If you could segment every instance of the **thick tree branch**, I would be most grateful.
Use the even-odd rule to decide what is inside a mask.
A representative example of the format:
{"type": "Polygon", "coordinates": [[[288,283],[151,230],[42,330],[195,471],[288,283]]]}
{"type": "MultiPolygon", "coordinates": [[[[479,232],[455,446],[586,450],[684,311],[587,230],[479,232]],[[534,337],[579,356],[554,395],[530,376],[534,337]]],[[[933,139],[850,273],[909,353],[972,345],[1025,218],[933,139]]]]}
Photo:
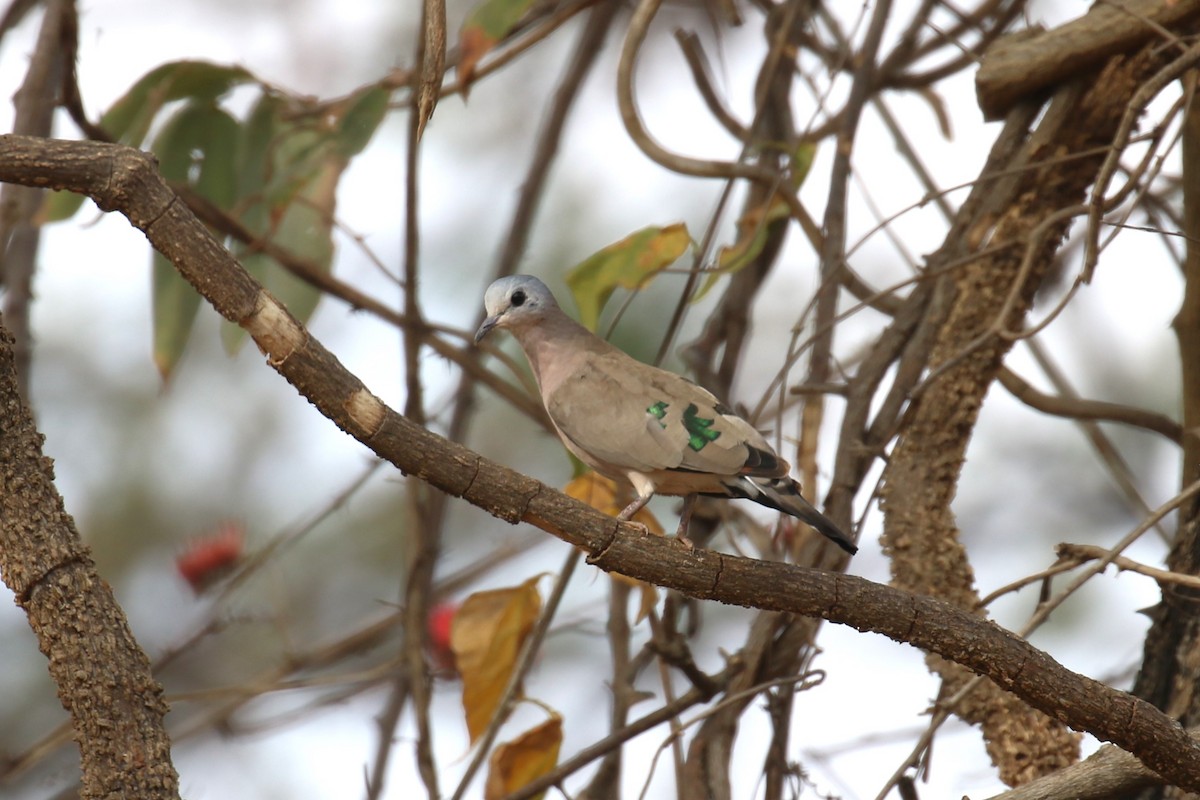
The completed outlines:
{"type": "MultiPolygon", "coordinates": [[[[512,523],[526,521],[586,551],[596,566],[674,589],[700,599],[816,617],[883,635],[941,655],[985,676],[1053,717],[1131,752],[1166,779],[1190,791],[1200,791],[1200,748],[1177,723],[1145,702],[1070,671],[1027,642],[972,613],[936,599],[915,595],[852,576],[689,549],[619,522],[532,479],[522,476],[416,425],[385,406],[246,273],[163,183],[150,156],[129,148],[102,144],[58,141],[11,135],[0,137],[0,181],[88,193],[102,209],[121,211],[225,317],[245,327],[266,355],[268,363],[333,422],[398,468],[512,523]]],[[[78,560],[76,551],[54,553],[38,576],[52,575],[78,560]]],[[[36,580],[27,574],[19,582],[19,594],[33,596],[36,580]]],[[[64,596],[64,608],[79,597],[64,596]]]]}
{"type": "Polygon", "coordinates": [[[178,779],[170,758],[170,743],[163,721],[168,709],[144,651],[140,649],[108,584],[96,573],[95,565],[55,487],[52,462],[41,453],[42,439],[18,390],[13,336],[0,327],[0,573],[27,616],[57,688],[60,701],[69,714],[81,756],[81,798],[178,799],[178,779]]]}
{"type": "MultiPolygon", "coordinates": [[[[1054,265],[1053,257],[1072,217],[1064,210],[1077,209],[1101,168],[1104,155],[1115,145],[1132,100],[1173,51],[1148,46],[1138,53],[1111,59],[1097,77],[1060,88],[1041,118],[1002,167],[1004,176],[989,188],[988,203],[998,204],[1000,213],[974,217],[965,238],[950,237],[930,261],[935,267],[962,257],[964,250],[976,250],[976,257],[939,281],[954,298],[928,360],[931,371],[908,410],[899,440],[883,473],[884,551],[891,557],[894,579],[901,587],[943,597],[969,609],[978,606],[973,574],[951,506],[969,442],[985,396],[999,372],[1012,341],[998,333],[1020,329],[1038,286],[1054,265]]],[[[952,709],[959,716],[984,726],[986,743],[1006,782],[1013,786],[1059,768],[1079,758],[1074,736],[982,687],[952,709]]],[[[957,694],[970,677],[933,659],[933,666],[943,675],[945,694],[957,694]]]]}
{"type": "Polygon", "coordinates": [[[1103,800],[1116,797],[1129,797],[1142,788],[1159,785],[1160,779],[1135,758],[1118,748],[1104,746],[1083,761],[1042,777],[1030,783],[995,796],[989,800],[1103,800]]]}
{"type": "Polygon", "coordinates": [[[1082,75],[1090,75],[1107,59],[1115,54],[1135,51],[1146,41],[1163,36],[1164,28],[1172,28],[1200,14],[1200,0],[1107,0],[1094,4],[1086,15],[1050,31],[1033,34],[1025,31],[996,43],[988,52],[976,77],[977,98],[986,118],[992,120],[1003,117],[1018,101],[1082,75]]]}

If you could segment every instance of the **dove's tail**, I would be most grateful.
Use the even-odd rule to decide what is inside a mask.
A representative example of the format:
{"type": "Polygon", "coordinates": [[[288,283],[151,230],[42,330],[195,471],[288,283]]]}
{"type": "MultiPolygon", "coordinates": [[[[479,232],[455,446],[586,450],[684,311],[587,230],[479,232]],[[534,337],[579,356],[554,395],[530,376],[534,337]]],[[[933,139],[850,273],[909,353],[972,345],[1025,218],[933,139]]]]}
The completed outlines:
{"type": "Polygon", "coordinates": [[[848,553],[855,554],[858,548],[851,539],[801,495],[798,484],[788,477],[768,479],[743,476],[736,481],[725,484],[731,495],[745,498],[797,518],[807,523],[848,553]]]}

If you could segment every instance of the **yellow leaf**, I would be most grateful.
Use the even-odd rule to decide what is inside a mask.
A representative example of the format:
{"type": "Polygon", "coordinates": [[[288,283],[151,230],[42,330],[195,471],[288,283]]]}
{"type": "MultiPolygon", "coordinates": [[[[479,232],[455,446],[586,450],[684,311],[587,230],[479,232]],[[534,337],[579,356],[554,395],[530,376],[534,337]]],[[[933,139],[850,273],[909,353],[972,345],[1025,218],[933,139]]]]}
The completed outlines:
{"type": "Polygon", "coordinates": [[[716,268],[709,271],[707,280],[691,299],[696,302],[703,298],[721,276],[737,272],[755,260],[761,253],[767,241],[770,227],[773,223],[786,221],[790,215],[790,208],[784,199],[776,192],[766,204],[748,209],[737,222],[737,239],[732,245],[722,246],[718,252],[716,268]]]}
{"type": "Polygon", "coordinates": [[[454,617],[451,629],[450,643],[463,683],[463,703],[470,739],[473,744],[484,731],[495,714],[505,688],[512,674],[520,650],[540,614],[541,600],[536,585],[538,578],[533,578],[517,587],[478,592],[468,597],[454,617]]]}
{"type": "MultiPolygon", "coordinates": [[[[606,514],[617,517],[624,508],[624,504],[618,502],[616,495],[616,484],[611,480],[593,471],[589,471],[573,479],[564,487],[563,492],[573,498],[581,501],[606,514]]],[[[657,535],[664,535],[664,530],[653,514],[646,508],[642,508],[633,516],[632,520],[646,526],[647,530],[657,535]]]]}
{"type": "MultiPolygon", "coordinates": [[[[485,800],[497,800],[522,788],[534,780],[550,772],[557,764],[562,738],[561,718],[556,714],[547,721],[523,734],[514,740],[499,746],[491,756],[485,790],[485,800]]],[[[539,800],[544,796],[544,792],[534,796],[531,800],[539,800]]]]}
{"type": "MultiPolygon", "coordinates": [[[[776,192],[765,202],[747,210],[737,222],[737,239],[733,244],[719,248],[715,269],[709,270],[707,279],[691,300],[696,302],[703,298],[721,276],[734,273],[751,263],[760,255],[767,241],[770,225],[786,220],[791,216],[791,208],[784,196],[776,192]]],[[[790,155],[790,172],[787,183],[793,193],[797,190],[809,173],[816,149],[812,143],[802,143],[790,155]]]]}
{"type": "Polygon", "coordinates": [[[496,40],[480,28],[464,26],[460,33],[459,47],[460,51],[460,58],[456,70],[459,81],[462,86],[464,97],[468,95],[470,87],[474,80],[475,67],[480,58],[494,47],[496,40]]]}
{"type": "Polygon", "coordinates": [[[693,242],[683,222],[663,227],[650,226],[604,248],[574,267],[568,274],[566,280],[578,305],[582,324],[591,329],[595,328],[604,305],[616,288],[639,289],[657,274],[678,260],[693,242]]]}

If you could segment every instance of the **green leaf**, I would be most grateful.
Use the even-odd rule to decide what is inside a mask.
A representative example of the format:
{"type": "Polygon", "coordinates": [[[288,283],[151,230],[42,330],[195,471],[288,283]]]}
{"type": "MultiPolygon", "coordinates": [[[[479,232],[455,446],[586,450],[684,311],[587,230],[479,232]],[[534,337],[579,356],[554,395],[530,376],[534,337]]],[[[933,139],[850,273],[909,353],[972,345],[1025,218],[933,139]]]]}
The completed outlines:
{"type": "MultiPolygon", "coordinates": [[[[735,273],[755,261],[761,253],[767,241],[772,224],[790,219],[791,210],[786,200],[776,193],[766,203],[747,210],[737,222],[737,238],[732,245],[722,247],[718,252],[716,268],[710,271],[706,280],[693,297],[692,302],[700,301],[722,276],[735,273]]],[[[802,143],[789,156],[791,168],[788,182],[793,192],[799,188],[811,168],[816,148],[812,143],[802,143]]]]}
{"type": "Polygon", "coordinates": [[[174,114],[156,139],[152,148],[159,160],[160,171],[169,181],[186,182],[210,200],[224,208],[230,207],[236,194],[237,144],[240,135],[239,124],[226,112],[217,106],[205,101],[189,102],[174,114]]]}
{"type": "Polygon", "coordinates": [[[595,328],[604,306],[616,288],[621,287],[633,290],[641,288],[660,272],[668,267],[687,251],[692,241],[685,224],[676,223],[665,227],[647,227],[599,251],[572,269],[566,279],[578,306],[582,324],[591,329],[595,328]]]}
{"type": "MultiPolygon", "coordinates": [[[[167,103],[188,98],[213,102],[236,86],[255,81],[254,76],[243,68],[218,65],[199,61],[178,61],[159,66],[138,80],[101,118],[101,126],[118,141],[136,147],[141,147],[155,118],[167,103]]],[[[86,197],[69,192],[52,192],[46,197],[41,210],[41,221],[49,223],[67,220],[79,211],[86,197]]]]}
{"type": "MultiPolygon", "coordinates": [[[[332,222],[335,209],[336,190],[350,153],[361,150],[386,111],[387,92],[368,90],[333,117],[293,113],[280,99],[266,96],[254,108],[242,132],[239,165],[241,175],[238,219],[257,237],[301,257],[321,273],[329,274],[333,259],[332,222]]],[[[264,254],[245,247],[240,255],[243,265],[302,322],[307,321],[319,302],[320,291],[264,254]]],[[[221,335],[227,350],[236,350],[246,338],[239,328],[226,326],[221,335]]]]}
{"type": "Polygon", "coordinates": [[[473,79],[476,65],[481,58],[512,31],[533,4],[535,0],[483,0],[469,14],[463,24],[459,36],[460,58],[457,68],[457,75],[465,93],[473,79]]]}
{"type": "Polygon", "coordinates": [[[101,117],[101,126],[122,143],[137,147],[142,145],[154,119],[167,103],[187,98],[213,102],[236,86],[257,81],[253,75],[242,67],[219,65],[201,61],[179,61],[162,65],[144,76],[101,117]]]}
{"type": "MultiPolygon", "coordinates": [[[[265,238],[269,231],[271,209],[264,195],[266,184],[273,171],[274,150],[284,122],[285,101],[275,93],[263,92],[241,127],[237,148],[237,199],[234,204],[234,215],[246,228],[257,236],[265,238]]],[[[274,262],[269,256],[235,243],[232,250],[248,273],[260,284],[274,262]]],[[[245,330],[232,322],[222,320],[220,335],[224,348],[229,355],[235,355],[248,337],[245,330]]]]}
{"type": "MultiPolygon", "coordinates": [[[[238,197],[241,202],[260,200],[263,189],[272,170],[273,150],[283,124],[282,119],[285,102],[273,93],[263,93],[242,126],[237,148],[238,156],[238,197]]],[[[250,224],[243,216],[242,224],[250,224]]]]}
{"type": "Polygon", "coordinates": [[[154,251],[152,264],[153,306],[153,358],[163,380],[168,380],[183,354],[199,309],[201,298],[194,288],[183,279],[167,258],[154,251]]]}
{"type": "MultiPolygon", "coordinates": [[[[154,149],[159,159],[160,170],[166,179],[189,184],[199,194],[223,209],[230,209],[236,196],[238,124],[231,116],[210,101],[195,101],[187,104],[174,114],[155,141],[154,149]]],[[[168,380],[184,351],[200,304],[200,296],[177,272],[167,259],[156,252],[153,257],[153,354],[155,362],[164,380],[168,380]]]]}
{"type": "Polygon", "coordinates": [[[67,191],[49,191],[43,200],[40,211],[39,221],[46,224],[67,220],[76,214],[87,198],[83,195],[67,191]]]}
{"type": "Polygon", "coordinates": [[[352,102],[341,117],[337,126],[336,141],[338,152],[347,159],[359,154],[367,145],[387,114],[391,91],[381,87],[371,87],[361,92],[352,102]]]}
{"type": "Polygon", "coordinates": [[[264,165],[265,171],[262,198],[274,217],[278,217],[280,211],[296,199],[306,185],[316,179],[330,150],[329,138],[308,122],[284,125],[276,134],[272,142],[269,159],[264,165]]]}
{"type": "MultiPolygon", "coordinates": [[[[272,241],[289,251],[302,257],[324,274],[328,274],[332,267],[334,250],[332,236],[332,222],[335,210],[337,185],[345,165],[340,159],[330,158],[324,166],[301,190],[295,200],[288,205],[271,237],[272,241]]],[[[320,300],[320,291],[310,283],[298,277],[280,265],[272,262],[264,276],[264,284],[290,311],[300,322],[307,322],[320,300]]]]}

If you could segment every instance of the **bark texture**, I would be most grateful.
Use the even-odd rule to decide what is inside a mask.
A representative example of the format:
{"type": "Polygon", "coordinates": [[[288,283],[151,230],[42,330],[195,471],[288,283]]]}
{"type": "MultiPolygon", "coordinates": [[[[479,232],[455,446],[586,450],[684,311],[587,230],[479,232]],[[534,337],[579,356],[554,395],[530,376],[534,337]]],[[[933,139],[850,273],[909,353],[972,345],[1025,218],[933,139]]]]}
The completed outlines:
{"type": "Polygon", "coordinates": [[[0,326],[0,573],[29,619],[65,710],[69,713],[81,756],[82,798],[178,798],[178,779],[170,757],[170,742],[163,724],[168,708],[145,653],[138,646],[108,584],[98,574],[55,487],[52,461],[41,453],[43,440],[18,392],[12,335],[0,326]]]}

